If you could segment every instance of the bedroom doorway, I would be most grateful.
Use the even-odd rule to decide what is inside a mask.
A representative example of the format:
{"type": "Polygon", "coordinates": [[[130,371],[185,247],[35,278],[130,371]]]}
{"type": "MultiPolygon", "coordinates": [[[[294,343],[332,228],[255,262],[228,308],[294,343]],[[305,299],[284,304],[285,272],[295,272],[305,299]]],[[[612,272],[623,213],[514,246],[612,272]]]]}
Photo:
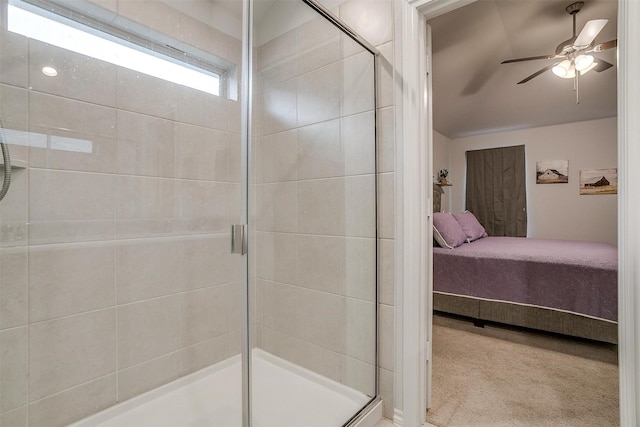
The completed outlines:
{"type": "MultiPolygon", "coordinates": [[[[422,1],[415,0],[413,1],[408,1],[409,15],[413,13],[421,19],[429,18],[465,5],[469,2],[443,0],[429,3],[422,1]]],[[[620,270],[621,284],[621,295],[631,293],[633,284],[628,273],[632,266],[629,264],[631,250],[635,244],[631,238],[625,238],[621,243],[625,247],[621,247],[621,266],[620,270]]],[[[626,357],[629,362],[621,368],[633,375],[635,372],[630,364],[634,359],[632,349],[624,347],[625,342],[624,337],[629,337],[633,334],[632,323],[629,317],[625,318],[632,309],[624,310],[621,307],[621,322],[626,322],[626,326],[621,330],[621,358],[626,357]]],[[[628,192],[621,192],[619,197],[620,215],[619,235],[624,236],[635,231],[631,210],[625,196],[629,194],[628,192]]],[[[628,111],[633,111],[638,105],[633,93],[624,95],[623,103],[621,103],[620,113],[623,124],[620,128],[626,130],[628,126],[634,129],[636,128],[627,124],[625,128],[623,123],[627,123],[628,111]]],[[[623,136],[620,131],[619,141],[619,151],[629,153],[629,141],[631,140],[627,131],[623,136]]],[[[635,405],[632,398],[627,396],[635,396],[635,391],[633,390],[629,393],[621,393],[626,403],[622,410],[631,413],[630,409],[631,405],[635,405]]],[[[433,179],[429,176],[432,170],[437,170],[438,166],[434,164],[428,167],[428,173],[422,173],[430,187],[433,179]]],[[[430,136],[431,129],[428,125],[425,129],[415,131],[416,133],[424,135],[424,133],[430,134],[422,140],[428,140],[431,145],[430,136]]],[[[421,82],[417,77],[415,81],[418,92],[422,93],[427,88],[419,83],[427,85],[426,81],[421,82]]],[[[629,178],[633,175],[628,170],[621,171],[621,181],[625,176],[629,178]]],[[[626,27],[619,31],[621,40],[629,32],[626,27]]],[[[412,35],[417,39],[421,37],[418,34],[423,27],[417,27],[412,35]]],[[[624,61],[621,61],[621,72],[622,76],[626,76],[626,70],[624,66],[624,61]]],[[[629,389],[634,384],[628,384],[634,381],[629,380],[626,386],[622,384],[622,390],[629,389]]],[[[405,134],[413,136],[414,127],[407,131],[405,126],[405,134]]],[[[407,60],[405,64],[409,63],[412,65],[419,61],[415,59],[413,60],[407,60]]],[[[619,94],[624,94],[623,89],[624,85],[620,85],[618,89],[619,94]]],[[[621,162],[618,167],[623,168],[629,161],[621,162]]],[[[426,40],[421,43],[416,43],[416,45],[425,46],[426,40]]],[[[631,40],[631,44],[637,43],[637,40],[631,40]]],[[[630,153],[636,156],[635,150],[630,153]]],[[[427,243],[430,247],[430,236],[427,243]]],[[[427,103],[432,99],[429,95],[427,103]]],[[[420,56],[414,55],[417,59],[420,56]]],[[[429,119],[424,122],[429,123],[429,119]]]]}

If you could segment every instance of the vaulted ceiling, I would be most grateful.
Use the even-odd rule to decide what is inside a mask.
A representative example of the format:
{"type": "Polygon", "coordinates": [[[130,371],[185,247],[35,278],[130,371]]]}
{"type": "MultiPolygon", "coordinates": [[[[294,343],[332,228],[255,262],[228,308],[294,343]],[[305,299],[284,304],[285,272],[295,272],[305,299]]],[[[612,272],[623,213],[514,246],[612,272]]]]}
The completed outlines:
{"type": "MultiPolygon", "coordinates": [[[[564,10],[572,1],[542,0],[479,0],[462,8],[430,20],[432,34],[433,117],[435,130],[452,139],[470,135],[543,126],[616,116],[617,66],[601,72],[592,71],[580,77],[579,88],[580,103],[576,105],[576,95],[573,89],[573,79],[563,79],[554,75],[550,70],[524,84],[516,83],[538,70],[559,60],[540,60],[507,64],[499,64],[505,59],[554,54],[557,44],[572,37],[572,17],[564,10]]],[[[606,18],[610,21],[594,41],[598,43],[616,39],[617,2],[613,0],[587,0],[577,16],[577,30],[578,34],[588,20],[606,18]]],[[[613,64],[617,64],[616,49],[610,49],[593,55],[613,64]]]]}

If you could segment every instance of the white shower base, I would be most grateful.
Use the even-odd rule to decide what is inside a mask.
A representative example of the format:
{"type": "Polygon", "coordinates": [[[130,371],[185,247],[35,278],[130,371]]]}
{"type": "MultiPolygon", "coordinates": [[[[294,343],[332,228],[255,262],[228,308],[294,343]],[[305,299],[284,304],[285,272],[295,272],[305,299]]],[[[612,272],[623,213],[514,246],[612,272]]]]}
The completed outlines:
{"type": "MultiPolygon", "coordinates": [[[[75,427],[241,427],[241,367],[240,356],[236,356],[112,407],[72,425],[75,427]]],[[[341,426],[371,399],[367,395],[255,348],[252,352],[253,427],[324,427],[341,426]]],[[[372,426],[381,417],[374,414],[374,418],[364,422],[372,426]]]]}

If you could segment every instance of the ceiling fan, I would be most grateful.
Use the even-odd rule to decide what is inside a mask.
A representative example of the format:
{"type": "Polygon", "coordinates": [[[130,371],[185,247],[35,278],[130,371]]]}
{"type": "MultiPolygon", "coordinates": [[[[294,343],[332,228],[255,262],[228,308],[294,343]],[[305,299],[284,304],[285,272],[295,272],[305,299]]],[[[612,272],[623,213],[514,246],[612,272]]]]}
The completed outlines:
{"type": "Polygon", "coordinates": [[[573,36],[569,39],[562,42],[556,47],[555,54],[505,60],[501,64],[511,63],[535,60],[556,59],[558,61],[539,70],[517,83],[522,85],[549,70],[559,77],[564,78],[573,78],[576,95],[576,103],[579,103],[578,89],[579,77],[592,70],[603,72],[614,65],[599,58],[595,58],[591,53],[597,53],[617,46],[617,39],[594,45],[594,40],[608,22],[608,19],[601,19],[591,20],[587,22],[580,33],[576,36],[576,15],[584,5],[582,1],[573,3],[566,7],[566,11],[573,17],[573,36]]]}

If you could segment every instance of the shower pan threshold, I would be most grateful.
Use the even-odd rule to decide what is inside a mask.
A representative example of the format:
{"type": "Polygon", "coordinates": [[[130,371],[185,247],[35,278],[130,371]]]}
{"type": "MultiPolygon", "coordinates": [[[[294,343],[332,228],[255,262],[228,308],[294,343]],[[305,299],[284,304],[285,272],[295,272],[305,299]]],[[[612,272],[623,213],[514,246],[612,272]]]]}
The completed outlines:
{"type": "MultiPolygon", "coordinates": [[[[123,402],[73,424],[69,427],[213,427],[242,427],[241,414],[241,361],[239,355],[228,359],[123,402]]],[[[367,395],[259,349],[253,349],[252,354],[253,427],[317,427],[340,426],[372,399],[367,395]]],[[[382,416],[376,414],[355,425],[362,426],[374,425],[382,416]]]]}

